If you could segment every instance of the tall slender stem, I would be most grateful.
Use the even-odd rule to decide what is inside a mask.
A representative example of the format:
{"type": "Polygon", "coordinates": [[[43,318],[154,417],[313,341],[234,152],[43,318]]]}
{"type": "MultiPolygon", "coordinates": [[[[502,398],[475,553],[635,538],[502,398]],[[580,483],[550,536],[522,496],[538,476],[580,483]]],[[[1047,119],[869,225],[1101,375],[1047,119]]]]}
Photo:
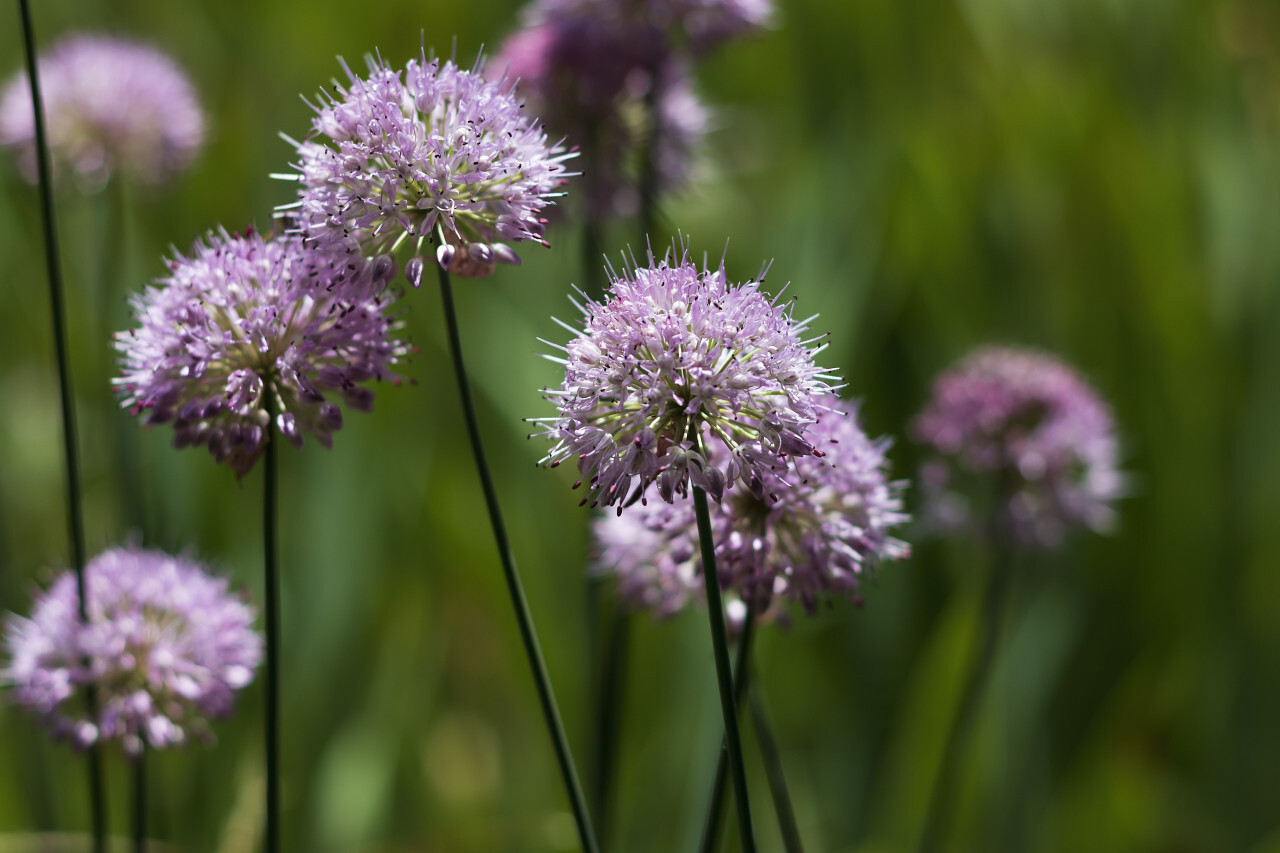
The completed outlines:
{"type": "MultiPolygon", "coordinates": [[[[728,772],[728,749],[722,737],[709,803],[705,818],[702,839],[699,849],[703,853],[709,853],[716,849],[723,810],[723,804],[728,772]]],[[[748,665],[754,634],[754,615],[749,610],[736,649],[734,672],[734,705],[740,708],[749,680],[750,670],[748,665]]]]}
{"type": "Polygon", "coordinates": [[[144,738],[140,750],[133,763],[134,776],[133,841],[134,853],[145,853],[146,844],[147,802],[147,779],[146,768],[148,747],[144,738]]]}
{"type": "Polygon", "coordinates": [[[1012,553],[1006,541],[997,536],[994,546],[996,554],[979,618],[979,647],[974,666],[964,687],[958,710],[950,729],[916,853],[930,853],[939,846],[954,799],[960,753],[974,722],[974,717],[989,674],[998,638],[999,628],[1010,583],[1012,553]]]}
{"type": "Polygon", "coordinates": [[[618,608],[598,607],[603,610],[606,623],[604,643],[598,645],[602,650],[596,671],[596,689],[594,721],[594,759],[590,781],[597,827],[601,836],[608,840],[607,829],[615,771],[616,755],[625,688],[630,636],[630,616],[618,608]]]}
{"type": "MultiPolygon", "coordinates": [[[[49,285],[62,414],[64,454],[66,469],[66,501],[78,600],[78,612],[81,623],[88,623],[88,613],[84,572],[86,553],[79,474],[78,440],[66,328],[65,306],[53,201],[50,163],[39,83],[34,29],[28,0],[19,0],[30,92],[32,101],[47,273],[49,285]]],[[[89,747],[87,759],[94,853],[106,853],[106,812],[99,743],[95,743],[89,747]]],[[[96,691],[91,684],[85,692],[89,720],[97,720],[97,702],[96,691]]]]}
{"type": "Polygon", "coordinates": [[[266,633],[265,712],[266,786],[265,796],[266,820],[265,850],[269,853],[277,853],[280,849],[280,780],[279,697],[280,619],[277,529],[278,483],[277,439],[276,434],[277,407],[274,388],[268,381],[263,390],[268,418],[264,456],[263,517],[264,569],[264,590],[266,633]]]}
{"type": "Polygon", "coordinates": [[[747,784],[727,642],[722,599],[716,565],[715,550],[706,494],[699,486],[693,486],[693,495],[703,567],[704,583],[725,733],[743,853],[753,853],[756,849],[750,813],[747,784]]]}
{"type": "Polygon", "coordinates": [[[756,679],[752,679],[748,690],[753,722],[760,747],[785,849],[789,853],[803,853],[803,848],[783,769],[780,751],[773,733],[763,694],[756,679]]]}
{"type": "Polygon", "coordinates": [[[645,97],[645,111],[649,126],[649,132],[642,158],[638,189],[641,236],[640,248],[651,245],[656,221],[656,210],[659,148],[662,134],[660,105],[661,101],[660,87],[661,83],[658,67],[650,69],[650,86],[645,97]]]}
{"type": "Polygon", "coordinates": [[[468,433],[497,549],[536,689],[568,795],[584,853],[599,853],[589,813],[539,645],[536,633],[508,539],[482,441],[476,412],[464,363],[450,279],[447,271],[438,266],[441,294],[450,348],[468,433]]]}

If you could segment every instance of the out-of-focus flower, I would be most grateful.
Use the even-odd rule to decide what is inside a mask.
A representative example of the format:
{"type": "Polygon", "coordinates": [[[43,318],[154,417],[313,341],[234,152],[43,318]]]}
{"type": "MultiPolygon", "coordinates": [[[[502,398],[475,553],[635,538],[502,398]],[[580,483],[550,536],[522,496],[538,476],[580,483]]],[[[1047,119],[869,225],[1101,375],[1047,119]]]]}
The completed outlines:
{"type": "Polygon", "coordinates": [[[136,754],[143,745],[161,748],[185,742],[190,735],[209,739],[208,720],[231,713],[236,692],[251,682],[262,655],[262,640],[252,628],[253,612],[244,602],[228,593],[226,580],[211,577],[202,566],[186,558],[132,548],[108,550],[88,563],[84,571],[88,622],[79,620],[76,578],[72,572],[62,572],[48,591],[37,598],[30,618],[11,616],[6,627],[7,666],[2,676],[12,686],[14,702],[42,716],[58,736],[67,736],[80,748],[101,740],[120,740],[127,751],[136,754]],[[98,719],[89,718],[84,694],[89,684],[96,688],[98,719]]]}
{"type": "Polygon", "coordinates": [[[603,303],[587,300],[585,329],[565,348],[566,377],[560,389],[546,391],[559,410],[558,417],[544,419],[546,436],[557,443],[543,461],[556,465],[575,455],[589,492],[583,503],[619,506],[641,499],[651,482],[665,502],[686,493],[690,480],[717,499],[739,480],[757,498],[791,458],[823,454],[803,434],[832,404],[830,377],[814,364],[814,352],[802,338],[809,321],[795,322],[788,306],[760,291],[760,280],[731,285],[723,268],[699,270],[686,255],[674,262],[669,257],[616,275],[603,303]]]}
{"type": "MultiPolygon", "coordinates": [[[[204,139],[205,123],[194,89],[182,70],[166,55],[149,46],[107,36],[82,34],[65,37],[37,60],[48,141],[54,164],[71,170],[85,189],[99,190],[117,170],[144,183],[162,183],[185,167],[197,153],[204,139]]],[[[17,149],[23,174],[34,184],[37,178],[34,123],[28,77],[23,72],[10,81],[0,98],[0,145],[17,149]]]]}
{"type": "Polygon", "coordinates": [[[633,216],[639,208],[639,188],[644,168],[653,168],[651,191],[660,195],[681,190],[690,180],[696,151],[710,125],[710,115],[692,87],[686,63],[675,58],[656,59],[646,55],[652,52],[632,39],[613,46],[592,37],[576,20],[560,23],[543,23],[515,33],[504,45],[490,67],[518,84],[532,108],[551,128],[582,145],[583,184],[588,187],[588,217],[633,216]]]}
{"type": "Polygon", "coordinates": [[[974,500],[991,499],[999,532],[1024,545],[1056,546],[1070,529],[1081,526],[1102,532],[1114,525],[1113,501],[1124,494],[1124,476],[1117,471],[1118,446],[1110,410],[1090,387],[1069,367],[1051,355],[1031,350],[986,347],[976,350],[936,381],[930,401],[913,426],[913,435],[935,454],[922,471],[921,482],[928,501],[928,517],[937,527],[954,528],[983,523],[987,514],[970,506],[974,500]]]}
{"type": "MultiPolygon", "coordinates": [[[[545,241],[543,208],[552,202],[568,175],[564,163],[575,154],[548,142],[545,132],[505,83],[485,80],[480,61],[471,71],[424,55],[409,62],[403,74],[370,57],[368,78],[359,77],[344,65],[350,83],[323,97],[308,140],[297,144],[298,175],[279,176],[301,181],[300,201],[288,207],[302,234],[319,245],[357,240],[369,256],[396,252],[407,242],[420,254],[423,242],[436,243],[436,261],[458,274],[488,275],[496,262],[519,263],[519,256],[502,241],[545,241]]],[[[405,268],[416,286],[421,276],[421,262],[405,268]]]]}
{"type": "Polygon", "coordinates": [[[572,21],[592,23],[598,38],[607,33],[612,41],[623,41],[628,38],[652,41],[656,36],[662,39],[668,50],[686,46],[695,51],[706,51],[729,38],[745,34],[768,26],[773,14],[773,3],[769,0],[536,0],[526,10],[526,18],[532,24],[548,22],[561,24],[572,21]]]}
{"type": "Polygon", "coordinates": [[[115,380],[125,405],[137,413],[147,412],[147,423],[173,423],[176,446],[205,445],[218,462],[225,462],[241,477],[251,468],[266,446],[268,423],[266,395],[273,395],[279,432],[298,447],[308,432],[328,448],[343,418],[334,396],[361,411],[370,411],[374,393],[363,384],[370,380],[397,379],[390,367],[409,351],[393,334],[397,325],[385,310],[394,295],[384,288],[394,274],[394,262],[385,256],[367,262],[355,246],[312,248],[296,235],[266,239],[255,233],[232,236],[221,230],[195,246],[190,257],[175,256],[169,276],[133,299],[139,328],[117,334],[115,346],[122,356],[122,375],[115,380]]]}
{"type": "MultiPolygon", "coordinates": [[[[901,496],[905,483],[888,481],[887,439],[869,440],[858,424],[856,404],[842,402],[807,430],[806,438],[827,455],[799,458],[784,479],[774,476],[760,497],[741,490],[729,495],[710,511],[719,580],[729,596],[762,613],[779,600],[797,601],[811,614],[826,592],[857,600],[861,577],[877,562],[909,556],[909,545],[891,536],[891,528],[906,522],[901,496]]],[[[686,499],[669,504],[653,502],[617,516],[607,514],[594,521],[598,549],[596,572],[617,575],[620,596],[630,603],[667,616],[703,594],[702,565],[693,503],[686,499]]]]}

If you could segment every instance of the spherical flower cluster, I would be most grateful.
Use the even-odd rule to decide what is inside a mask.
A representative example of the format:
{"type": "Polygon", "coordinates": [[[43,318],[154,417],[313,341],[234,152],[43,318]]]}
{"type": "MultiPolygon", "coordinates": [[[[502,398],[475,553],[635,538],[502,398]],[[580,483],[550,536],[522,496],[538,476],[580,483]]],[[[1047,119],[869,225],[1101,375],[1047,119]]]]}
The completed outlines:
{"type": "Polygon", "coordinates": [[[580,21],[592,22],[599,33],[609,33],[613,42],[625,41],[627,37],[645,39],[649,33],[655,33],[672,45],[685,45],[697,51],[709,49],[729,38],[767,27],[773,14],[772,0],[535,0],[526,13],[529,23],[580,21]]]}
{"type": "Polygon", "coordinates": [[[48,592],[38,597],[29,619],[14,616],[8,621],[5,641],[8,663],[2,677],[12,685],[14,702],[41,715],[59,736],[67,736],[81,748],[101,740],[120,740],[128,752],[136,754],[143,744],[158,749],[185,742],[190,735],[209,738],[208,719],[226,716],[232,709],[236,692],[251,682],[262,655],[262,640],[252,628],[253,612],[245,603],[228,593],[226,580],[210,577],[202,566],[188,559],[134,548],[118,548],[99,555],[84,568],[88,623],[80,622],[76,580],[72,572],[62,572],[48,592]],[[89,718],[84,693],[89,684],[96,688],[98,718],[89,718]]]}
{"type": "Polygon", "coordinates": [[[539,24],[512,34],[490,66],[510,80],[518,80],[522,92],[529,96],[529,105],[550,127],[583,145],[582,169],[589,193],[586,202],[589,217],[634,215],[639,207],[639,186],[644,169],[652,168],[652,190],[660,195],[678,191],[688,183],[693,170],[694,155],[707,132],[711,116],[693,89],[686,63],[674,59],[649,61],[643,44],[630,39],[615,47],[586,33],[577,21],[539,24]]]}
{"type": "Polygon", "coordinates": [[[1116,470],[1118,449],[1111,413],[1098,396],[1071,368],[1049,354],[1028,350],[989,347],[978,349],[936,381],[930,402],[914,424],[914,436],[936,454],[922,473],[922,483],[930,499],[929,515],[936,525],[947,527],[965,526],[974,520],[962,494],[962,478],[982,480],[988,494],[994,495],[996,521],[1009,536],[1023,545],[1058,545],[1066,531],[1079,525],[1103,532],[1114,523],[1113,501],[1124,493],[1124,477],[1116,470]]]}
{"type": "MultiPolygon", "coordinates": [[[[501,241],[536,241],[545,244],[543,210],[569,175],[563,163],[575,154],[549,144],[544,130],[524,112],[522,103],[504,83],[485,80],[480,62],[470,71],[424,56],[409,62],[403,74],[371,58],[367,80],[346,69],[350,84],[341,86],[318,107],[311,139],[297,144],[300,199],[294,206],[301,233],[321,245],[356,238],[370,256],[396,251],[408,241],[420,252],[423,241],[437,243],[437,261],[445,268],[466,275],[488,275],[495,262],[519,263],[519,256],[501,241]]],[[[405,267],[416,285],[421,273],[421,262],[405,267]]]]}
{"type": "MultiPolygon", "coordinates": [[[[58,42],[37,60],[48,143],[55,164],[71,170],[86,189],[99,189],[117,169],[145,183],[161,183],[185,167],[198,151],[204,139],[205,121],[192,85],[171,58],[151,47],[107,36],[73,35],[58,42]]],[[[26,73],[12,79],[0,97],[0,145],[17,149],[23,173],[33,184],[37,179],[34,118],[26,73]]]]}
{"type": "Polygon", "coordinates": [[[556,443],[544,460],[556,465],[575,455],[589,492],[584,502],[621,506],[642,498],[651,482],[665,502],[686,491],[690,480],[720,501],[724,490],[739,481],[758,497],[775,473],[785,470],[789,458],[823,454],[803,434],[832,403],[830,377],[817,367],[802,335],[808,322],[793,322],[790,307],[760,291],[760,281],[731,285],[723,269],[700,270],[686,256],[674,263],[668,258],[614,277],[605,303],[587,301],[585,329],[565,349],[566,377],[560,389],[546,392],[559,409],[559,417],[547,418],[545,434],[556,443]]]}
{"type": "MultiPolygon", "coordinates": [[[[906,484],[887,480],[886,439],[869,440],[859,426],[855,404],[841,403],[807,431],[806,438],[827,455],[797,459],[786,480],[774,477],[761,497],[738,491],[710,510],[720,584],[732,595],[761,614],[776,600],[798,601],[811,614],[825,592],[856,599],[862,574],[874,563],[909,556],[909,546],[891,535],[892,528],[909,520],[902,510],[901,493],[906,484]]],[[[618,516],[605,515],[595,521],[598,572],[618,575],[619,594],[632,604],[669,615],[703,593],[702,568],[693,502],[683,499],[672,504],[654,502],[618,516]]]]}
{"type": "Polygon", "coordinates": [[[148,412],[147,423],[173,423],[176,447],[203,445],[242,477],[261,455],[268,437],[267,395],[273,397],[279,432],[298,447],[308,432],[327,448],[342,423],[341,409],[329,397],[338,396],[355,409],[370,411],[374,393],[362,384],[370,380],[396,379],[390,368],[408,349],[392,335],[396,325],[384,309],[393,296],[384,287],[394,274],[394,263],[387,257],[365,262],[356,247],[315,249],[296,236],[266,239],[255,233],[232,236],[223,231],[196,245],[190,257],[176,256],[169,276],[133,299],[139,328],[117,334],[116,347],[122,355],[123,375],[115,380],[125,405],[137,413],[148,412]]]}

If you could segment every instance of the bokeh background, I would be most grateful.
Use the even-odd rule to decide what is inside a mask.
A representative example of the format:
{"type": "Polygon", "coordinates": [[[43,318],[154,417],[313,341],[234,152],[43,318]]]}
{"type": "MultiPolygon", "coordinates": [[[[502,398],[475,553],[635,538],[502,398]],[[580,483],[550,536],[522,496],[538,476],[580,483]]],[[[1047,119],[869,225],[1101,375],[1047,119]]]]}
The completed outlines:
{"type": "MultiPolygon", "coordinates": [[[[773,258],[771,278],[832,333],[824,362],[843,371],[870,433],[902,436],[935,374],[974,345],[991,341],[1039,346],[1069,359],[1113,404],[1133,485],[1114,536],[1082,536],[1059,555],[1021,563],[981,724],[964,759],[954,851],[1280,852],[1280,445],[1280,9],[1264,0],[933,0],[782,0],[775,30],[725,47],[697,68],[698,87],[717,115],[695,188],[663,202],[659,245],[681,230],[696,252],[727,253],[730,275],[741,281],[773,258]]],[[[438,296],[427,286],[405,297],[402,316],[418,352],[402,371],[413,383],[380,389],[373,416],[349,415],[331,453],[313,445],[283,453],[285,839],[306,852],[574,850],[574,834],[483,514],[444,347],[438,296]]],[[[163,273],[162,255],[215,225],[264,227],[292,186],[267,178],[291,157],[276,131],[306,133],[307,95],[374,48],[398,66],[425,43],[468,59],[516,27],[517,4],[508,0],[359,4],[330,0],[198,3],[45,1],[35,20],[43,44],[70,30],[103,30],[151,41],[174,55],[194,78],[210,116],[211,140],[191,171],[162,191],[114,184],[98,196],[59,195],[91,552],[134,536],[150,546],[196,551],[260,600],[260,472],[240,482],[201,451],[172,451],[170,430],[143,430],[115,406],[108,332],[129,325],[124,294],[163,273]]],[[[911,530],[915,558],[883,567],[859,608],[843,603],[759,636],[758,663],[808,851],[876,853],[911,849],[970,652],[989,556],[973,543],[928,541],[911,530]]],[[[520,419],[549,413],[538,389],[558,381],[536,338],[564,339],[550,315],[572,318],[569,283],[583,280],[578,229],[563,223],[515,269],[458,286],[463,333],[512,537],[568,728],[584,765],[592,716],[589,663],[599,635],[586,610],[587,521],[567,472],[536,469],[544,447],[520,419]]],[[[0,171],[0,610],[26,612],[33,590],[68,562],[58,410],[36,195],[6,156],[0,171]]],[[[695,847],[718,741],[718,709],[705,617],[693,611],[661,624],[634,618],[610,851],[688,850],[695,847]]],[[[243,853],[256,849],[262,771],[259,685],[217,730],[219,743],[155,757],[152,835],[179,850],[243,853]]],[[[88,820],[82,763],[18,710],[0,706],[0,850],[29,850],[31,832],[84,832],[88,820]]],[[[781,849],[750,727],[746,727],[757,826],[764,849],[781,849]]],[[[127,831],[128,779],[121,755],[110,754],[112,827],[127,831]]],[[[4,75],[23,63],[16,8],[0,31],[4,75]]],[[[892,452],[896,476],[912,477],[918,453],[901,437],[892,452]]],[[[623,222],[605,240],[613,257],[638,235],[623,222]]]]}

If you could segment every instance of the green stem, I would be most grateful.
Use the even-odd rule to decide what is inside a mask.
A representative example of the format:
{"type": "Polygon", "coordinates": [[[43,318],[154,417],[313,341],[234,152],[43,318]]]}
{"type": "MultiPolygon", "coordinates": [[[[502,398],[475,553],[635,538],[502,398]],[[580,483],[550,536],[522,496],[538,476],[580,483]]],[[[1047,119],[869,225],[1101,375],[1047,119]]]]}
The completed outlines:
{"type": "Polygon", "coordinates": [[[469,438],[501,564],[541,706],[570,801],[583,853],[598,853],[598,846],[582,789],[537,638],[536,633],[508,539],[482,441],[476,412],[464,363],[450,279],[447,271],[438,266],[440,288],[453,363],[469,438]]]}
{"type": "MultiPolygon", "coordinates": [[[[699,849],[703,853],[712,853],[718,842],[728,770],[728,750],[723,738],[718,753],[717,764],[703,830],[702,839],[699,849]]],[[[739,639],[735,657],[734,674],[734,705],[740,708],[748,684],[750,672],[748,663],[754,636],[754,616],[749,610],[739,639]]]]}
{"type": "Polygon", "coordinates": [[[773,733],[764,697],[756,679],[752,679],[749,689],[749,699],[753,721],[762,755],[785,849],[789,853],[804,853],[797,823],[785,779],[779,748],[773,733]]]}
{"type": "Polygon", "coordinates": [[[978,651],[974,666],[964,687],[958,710],[950,729],[916,853],[929,853],[939,847],[953,803],[958,776],[960,753],[973,725],[979,701],[990,673],[1011,577],[1012,550],[1001,537],[995,540],[996,556],[988,582],[978,626],[978,651]]]}
{"type": "Polygon", "coordinates": [[[265,794],[266,823],[264,849],[269,853],[277,853],[280,849],[280,780],[279,697],[280,621],[277,512],[278,500],[278,470],[276,426],[277,408],[274,388],[268,381],[263,388],[265,407],[268,417],[264,455],[263,520],[265,624],[266,629],[265,708],[266,789],[265,794]]]}
{"type": "Polygon", "coordinates": [[[134,777],[133,842],[134,853],[145,853],[146,845],[147,791],[146,768],[148,747],[144,738],[139,754],[135,758],[133,763],[134,777]]]}
{"type": "Polygon", "coordinates": [[[659,73],[656,67],[650,70],[650,86],[645,97],[645,115],[649,124],[649,133],[643,154],[638,188],[641,236],[639,251],[652,245],[653,232],[656,222],[657,170],[658,150],[662,131],[660,110],[659,73]]]}
{"type": "Polygon", "coordinates": [[[595,749],[591,783],[596,824],[601,837],[608,838],[607,829],[615,771],[616,758],[626,681],[626,674],[630,636],[630,616],[616,607],[612,609],[600,606],[596,612],[603,611],[607,631],[596,673],[596,712],[593,716],[595,749]]]}
{"type": "MultiPolygon", "coordinates": [[[[65,305],[54,210],[50,165],[39,82],[34,31],[28,0],[19,0],[30,92],[32,101],[47,273],[50,293],[62,415],[64,454],[66,469],[66,501],[78,600],[78,615],[82,623],[89,622],[84,572],[86,555],[81,493],[76,420],[66,329],[65,305]]],[[[93,845],[94,853],[106,853],[106,812],[99,743],[95,742],[88,749],[88,767],[93,845]]],[[[97,721],[97,691],[91,684],[86,690],[88,719],[97,721]]]]}
{"type": "Polygon", "coordinates": [[[736,711],[733,678],[729,659],[722,598],[716,566],[715,550],[706,494],[701,488],[695,485],[692,490],[699,535],[708,612],[729,759],[730,773],[733,783],[740,834],[744,853],[754,853],[756,848],[752,827],[742,746],[736,711]]]}

